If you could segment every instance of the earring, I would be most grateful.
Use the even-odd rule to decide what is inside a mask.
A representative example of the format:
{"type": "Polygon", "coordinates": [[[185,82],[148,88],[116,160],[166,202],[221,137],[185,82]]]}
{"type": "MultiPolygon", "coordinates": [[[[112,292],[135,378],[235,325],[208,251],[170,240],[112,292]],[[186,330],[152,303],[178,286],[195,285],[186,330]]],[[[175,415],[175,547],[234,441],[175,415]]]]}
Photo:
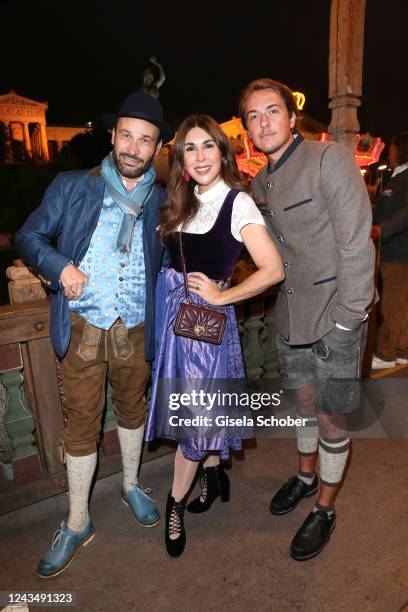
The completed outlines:
{"type": "Polygon", "coordinates": [[[191,178],[187,170],[185,169],[184,168],[183,174],[184,178],[187,183],[189,182],[191,178]]]}

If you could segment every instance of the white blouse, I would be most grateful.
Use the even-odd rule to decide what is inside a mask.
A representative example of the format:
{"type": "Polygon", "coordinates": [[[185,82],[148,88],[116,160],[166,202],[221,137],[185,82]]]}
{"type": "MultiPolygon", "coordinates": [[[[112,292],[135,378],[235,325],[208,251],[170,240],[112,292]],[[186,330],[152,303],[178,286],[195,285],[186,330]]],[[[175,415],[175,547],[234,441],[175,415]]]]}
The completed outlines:
{"type": "MultiPolygon", "coordinates": [[[[224,201],[230,189],[224,181],[220,180],[215,186],[202,194],[198,194],[198,186],[195,187],[195,195],[201,204],[195,217],[188,222],[183,227],[183,231],[196,234],[202,234],[210,230],[214,224],[224,201]]],[[[251,197],[246,192],[239,192],[234,201],[231,220],[231,233],[237,241],[243,242],[240,233],[243,227],[249,224],[255,224],[265,226],[265,222],[260,211],[251,197]]]]}

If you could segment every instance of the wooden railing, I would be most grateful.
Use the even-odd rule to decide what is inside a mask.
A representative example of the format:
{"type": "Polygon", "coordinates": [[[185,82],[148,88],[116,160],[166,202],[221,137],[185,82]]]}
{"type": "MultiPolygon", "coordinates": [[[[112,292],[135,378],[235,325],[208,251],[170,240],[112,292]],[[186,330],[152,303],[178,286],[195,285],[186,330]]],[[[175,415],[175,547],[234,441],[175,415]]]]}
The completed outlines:
{"type": "MultiPolygon", "coordinates": [[[[8,435],[10,453],[0,465],[0,511],[7,511],[15,506],[9,500],[11,488],[63,475],[64,469],[59,443],[62,427],[62,417],[56,370],[56,362],[49,336],[50,309],[48,300],[41,300],[27,304],[17,304],[0,307],[0,381],[6,392],[6,402],[2,426],[3,432],[8,435]]],[[[62,489],[67,485],[63,477],[62,489]]],[[[18,498],[23,493],[19,489],[18,498]]]]}
{"type": "Polygon", "coordinates": [[[17,304],[0,307],[0,379],[8,394],[7,407],[4,420],[13,451],[13,462],[17,482],[24,480],[24,475],[19,473],[23,465],[29,462],[32,470],[40,469],[42,465],[51,475],[61,470],[62,465],[55,442],[52,438],[54,432],[60,430],[62,421],[58,391],[54,353],[51,346],[49,335],[50,308],[47,299],[27,304],[17,304]],[[19,392],[24,381],[24,393],[19,392]],[[35,440],[33,435],[34,429],[36,433],[35,440]]]}

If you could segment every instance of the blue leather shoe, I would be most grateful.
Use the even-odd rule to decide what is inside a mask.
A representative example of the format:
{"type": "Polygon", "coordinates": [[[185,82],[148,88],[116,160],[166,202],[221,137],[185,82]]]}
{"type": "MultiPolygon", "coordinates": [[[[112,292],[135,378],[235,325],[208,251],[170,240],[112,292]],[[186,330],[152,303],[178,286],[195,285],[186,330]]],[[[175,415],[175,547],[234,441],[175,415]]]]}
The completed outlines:
{"type": "Polygon", "coordinates": [[[89,543],[94,537],[94,532],[91,520],[89,519],[86,528],[81,532],[76,532],[70,529],[65,520],[61,524],[61,528],[56,531],[53,537],[52,546],[45,554],[40,561],[38,568],[38,575],[43,578],[47,578],[56,576],[63,572],[69,565],[78,551],[89,543]]]}
{"type": "Polygon", "coordinates": [[[121,496],[124,503],[130,506],[136,519],[142,526],[151,527],[157,524],[160,520],[160,516],[155,503],[146,493],[138,482],[133,490],[126,492],[122,489],[121,496]]]}

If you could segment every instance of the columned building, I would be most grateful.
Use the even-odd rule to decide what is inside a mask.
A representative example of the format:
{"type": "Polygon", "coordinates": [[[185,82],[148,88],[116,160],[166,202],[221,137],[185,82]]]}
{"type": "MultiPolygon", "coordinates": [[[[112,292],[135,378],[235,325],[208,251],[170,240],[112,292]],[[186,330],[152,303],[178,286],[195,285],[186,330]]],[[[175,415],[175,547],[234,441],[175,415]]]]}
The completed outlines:
{"type": "Polygon", "coordinates": [[[16,163],[28,158],[46,161],[54,158],[63,145],[70,141],[76,134],[86,131],[86,127],[46,126],[46,112],[49,105],[45,102],[40,102],[23,97],[11,90],[6,94],[0,96],[0,123],[5,135],[6,145],[6,158],[9,163],[16,163]]]}

